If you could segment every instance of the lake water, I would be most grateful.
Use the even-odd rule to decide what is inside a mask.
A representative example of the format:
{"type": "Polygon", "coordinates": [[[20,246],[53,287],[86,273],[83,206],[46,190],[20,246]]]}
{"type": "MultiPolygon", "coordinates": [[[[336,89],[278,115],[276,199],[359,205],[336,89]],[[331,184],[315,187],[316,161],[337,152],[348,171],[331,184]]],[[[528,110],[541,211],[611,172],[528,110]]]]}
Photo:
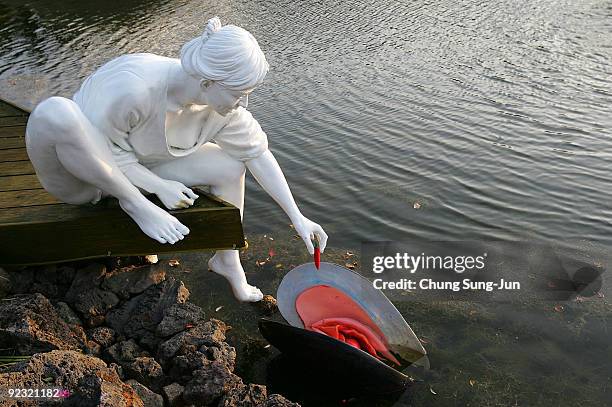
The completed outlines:
{"type": "MultiPolygon", "coordinates": [[[[197,1],[48,1],[16,2],[0,1],[0,95],[30,106],[48,95],[72,95],[84,77],[112,57],[131,52],[149,52],[176,57],[183,42],[199,34],[207,19],[216,14],[225,22],[243,26],[255,34],[272,67],[264,86],[250,98],[251,109],[269,136],[271,148],[281,165],[303,212],[323,225],[331,236],[330,244],[353,245],[365,240],[497,238],[524,239],[582,238],[610,242],[612,227],[612,191],[609,170],[612,147],[612,74],[612,4],[608,1],[533,0],[524,2],[432,1],[271,2],[197,1]]],[[[280,209],[249,179],[245,216],[247,230],[273,230],[289,222],[280,209]]]]}
{"type": "MultiPolygon", "coordinates": [[[[124,53],[149,52],[176,57],[182,43],[200,33],[208,18],[218,14],[224,23],[240,25],[255,34],[272,67],[264,85],[249,98],[251,111],[261,124],[303,213],[325,227],[332,248],[357,248],[364,240],[531,240],[612,242],[612,113],[612,2],[595,0],[457,1],[425,1],[357,0],[340,2],[275,0],[261,2],[168,0],[164,1],[126,0],[114,2],[75,0],[25,2],[0,0],[0,95],[29,108],[50,95],[71,96],[85,76],[110,59],[124,53]]],[[[248,178],[245,217],[245,232],[259,235],[285,233],[289,220],[252,178],[248,178]]],[[[603,354],[609,362],[612,354],[601,342],[609,333],[610,307],[599,313],[589,334],[598,344],[587,359],[594,362],[603,354]]],[[[550,335],[536,340],[555,356],[540,363],[549,367],[559,367],[568,348],[586,343],[580,335],[561,346],[550,335]]],[[[598,370],[592,367],[582,375],[591,379],[603,373],[601,385],[611,387],[609,370],[598,370]]],[[[463,351],[447,343],[445,363],[451,363],[451,351],[463,351]]],[[[545,404],[546,400],[531,398],[527,405],[545,404]]],[[[525,365],[516,364],[515,379],[525,365]]],[[[421,328],[428,329],[424,315],[421,328]]],[[[262,378],[256,371],[250,378],[262,378]]]]}

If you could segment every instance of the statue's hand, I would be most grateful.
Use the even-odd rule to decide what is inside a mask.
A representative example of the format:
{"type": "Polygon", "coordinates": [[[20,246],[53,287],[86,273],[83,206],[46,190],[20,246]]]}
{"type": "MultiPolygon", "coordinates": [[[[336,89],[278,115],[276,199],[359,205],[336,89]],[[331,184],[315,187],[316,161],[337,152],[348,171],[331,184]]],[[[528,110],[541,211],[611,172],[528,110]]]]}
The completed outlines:
{"type": "Polygon", "coordinates": [[[309,253],[312,254],[314,253],[314,249],[312,240],[316,234],[320,243],[320,249],[322,253],[326,246],[328,236],[320,225],[310,220],[303,216],[298,222],[294,222],[295,229],[306,245],[309,253]]]}
{"type": "Polygon", "coordinates": [[[163,180],[156,189],[155,193],[166,207],[169,209],[173,209],[186,208],[192,205],[198,197],[191,189],[179,182],[170,180],[163,180]]]}

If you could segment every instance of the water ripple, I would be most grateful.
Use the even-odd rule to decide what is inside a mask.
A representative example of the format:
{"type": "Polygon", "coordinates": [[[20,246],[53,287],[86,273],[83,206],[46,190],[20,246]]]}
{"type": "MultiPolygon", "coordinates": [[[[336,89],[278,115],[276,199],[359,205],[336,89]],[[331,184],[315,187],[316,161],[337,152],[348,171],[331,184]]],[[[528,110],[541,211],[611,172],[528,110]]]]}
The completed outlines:
{"type": "MultiPolygon", "coordinates": [[[[23,4],[0,3],[0,94],[29,107],[51,94],[71,95],[85,76],[112,57],[129,52],[151,52],[175,57],[184,41],[200,33],[207,19],[214,15],[254,32],[272,67],[264,87],[253,94],[252,110],[267,133],[273,150],[303,211],[326,226],[336,244],[354,245],[363,239],[446,238],[552,238],[570,235],[608,241],[612,216],[609,165],[611,154],[612,55],[610,6],[598,1],[545,0],[481,2],[472,0],[399,2],[388,0],[345,2],[294,2],[289,0],[249,3],[213,0],[204,4],[193,0],[128,0],[112,4],[74,0],[66,1],[33,1],[23,4]],[[423,202],[422,210],[412,208],[415,201],[423,202]]],[[[248,228],[263,230],[287,224],[271,199],[249,179],[245,220],[248,228]]]]}

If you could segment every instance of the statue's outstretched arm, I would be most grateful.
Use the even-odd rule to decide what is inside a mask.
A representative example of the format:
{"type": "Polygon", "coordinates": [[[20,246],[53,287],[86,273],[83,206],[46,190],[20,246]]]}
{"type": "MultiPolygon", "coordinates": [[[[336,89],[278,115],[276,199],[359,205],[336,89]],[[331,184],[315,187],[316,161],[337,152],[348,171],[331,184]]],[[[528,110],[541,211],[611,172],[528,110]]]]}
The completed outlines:
{"type": "Polygon", "coordinates": [[[311,240],[316,234],[320,242],[321,252],[325,249],[328,236],[324,231],[321,226],[303,216],[297,206],[281,169],[272,153],[268,150],[257,157],[249,160],[244,163],[257,181],[262,187],[279,205],[283,209],[290,219],[298,233],[305,243],[310,254],[314,254],[314,248],[311,240]]]}

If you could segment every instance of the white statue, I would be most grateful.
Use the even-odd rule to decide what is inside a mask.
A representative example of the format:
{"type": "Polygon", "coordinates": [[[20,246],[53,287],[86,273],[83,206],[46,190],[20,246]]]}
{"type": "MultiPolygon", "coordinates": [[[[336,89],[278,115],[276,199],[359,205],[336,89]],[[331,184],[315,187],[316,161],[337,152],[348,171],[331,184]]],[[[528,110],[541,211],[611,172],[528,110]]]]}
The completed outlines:
{"type": "MultiPolygon", "coordinates": [[[[26,134],[27,151],[43,187],[58,199],[71,204],[94,203],[108,195],[116,197],[121,207],[148,236],[160,242],[173,244],[186,236],[190,230],[174,217],[148,200],[140,191],[156,194],[168,209],[184,208],[193,204],[198,197],[188,186],[210,185],[213,194],[237,206],[243,212],[245,172],[246,167],[264,189],[285,211],[312,255],[314,250],[311,240],[316,236],[321,241],[321,252],[325,248],[327,236],[322,227],[301,215],[277,161],[268,149],[267,138],[258,123],[246,109],[249,95],[263,80],[268,70],[266,59],[254,37],[244,29],[230,25],[222,26],[216,16],[209,21],[203,34],[182,46],[180,60],[149,54],[124,55],[107,63],[87,78],[73,98],[52,97],[39,103],[29,117],[26,134]]],[[[236,299],[243,301],[259,301],[263,295],[259,289],[248,284],[236,250],[220,250],[209,260],[209,268],[229,280],[236,299]]]]}

